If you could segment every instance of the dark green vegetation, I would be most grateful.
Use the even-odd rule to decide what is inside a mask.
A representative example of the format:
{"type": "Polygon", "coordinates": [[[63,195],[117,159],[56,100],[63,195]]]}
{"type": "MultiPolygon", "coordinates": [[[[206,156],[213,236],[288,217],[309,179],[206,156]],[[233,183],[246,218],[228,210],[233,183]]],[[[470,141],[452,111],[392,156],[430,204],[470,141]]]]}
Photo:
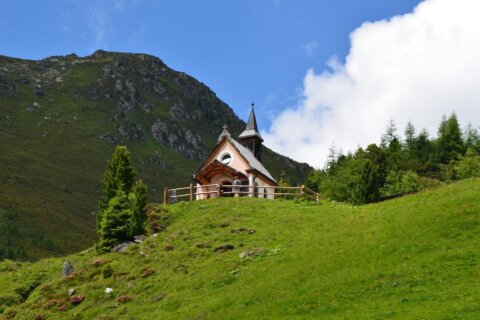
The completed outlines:
{"type": "Polygon", "coordinates": [[[45,319],[436,319],[477,319],[480,311],[480,180],[464,180],[453,184],[377,204],[358,206],[328,203],[309,205],[303,202],[257,199],[218,199],[171,205],[161,220],[168,228],[126,252],[96,256],[93,249],[64,258],[51,258],[32,263],[6,261],[0,264],[0,304],[4,316],[17,314],[13,319],[32,319],[38,315],[45,319]],[[73,262],[76,273],[63,279],[59,275],[64,260],[73,262]],[[67,296],[70,288],[75,289],[74,298],[67,296]],[[112,294],[105,294],[105,288],[113,288],[112,294]],[[75,305],[82,296],[84,301],[75,305]]]}
{"type": "Polygon", "coordinates": [[[393,120],[389,125],[380,145],[371,144],[365,149],[359,148],[355,153],[341,154],[332,146],[326,169],[314,171],[307,180],[306,185],[313,189],[334,200],[356,204],[362,204],[374,202],[387,198],[411,192],[415,192],[423,188],[439,184],[445,181],[480,177],[480,134],[470,124],[462,131],[454,113],[449,117],[443,118],[438,129],[438,134],[436,138],[430,138],[425,129],[418,134],[410,122],[405,129],[405,138],[403,142],[397,134],[393,120]]]}
{"type": "Polygon", "coordinates": [[[145,226],[147,219],[147,214],[146,210],[147,200],[146,196],[147,188],[141,180],[135,181],[136,172],[132,165],[130,154],[125,146],[117,146],[111,160],[110,160],[102,182],[102,193],[97,214],[97,233],[99,237],[99,242],[96,248],[98,252],[107,252],[121,243],[127,241],[133,241],[135,236],[142,235],[145,233],[145,226]]]}
{"type": "MultiPolygon", "coordinates": [[[[126,54],[98,51],[92,55],[82,58],[72,55],[33,61],[0,57],[0,258],[32,259],[77,251],[87,247],[96,241],[95,226],[95,215],[101,188],[100,181],[108,160],[117,144],[127,145],[133,156],[132,160],[138,175],[149,187],[149,199],[159,200],[164,186],[177,187],[187,185],[203,157],[213,148],[223,125],[227,124],[232,135],[236,136],[244,129],[245,123],[207,87],[186,74],[172,70],[156,57],[139,54],[126,54]]],[[[264,150],[264,164],[276,178],[284,168],[294,184],[299,184],[309,173],[310,167],[293,161],[268,150],[264,150]]]]}

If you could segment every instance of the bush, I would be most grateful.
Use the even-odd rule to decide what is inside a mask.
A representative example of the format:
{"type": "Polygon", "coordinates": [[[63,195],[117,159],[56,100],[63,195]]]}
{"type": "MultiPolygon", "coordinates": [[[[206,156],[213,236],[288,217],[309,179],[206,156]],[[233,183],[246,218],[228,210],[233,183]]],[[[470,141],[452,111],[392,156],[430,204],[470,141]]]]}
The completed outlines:
{"type": "Polygon", "coordinates": [[[460,179],[473,178],[480,178],[480,156],[477,155],[474,150],[468,148],[466,155],[460,158],[456,167],[457,174],[460,179]]]}
{"type": "Polygon", "coordinates": [[[416,173],[412,171],[400,172],[395,172],[393,171],[388,174],[386,179],[386,183],[382,189],[382,195],[385,196],[399,195],[411,192],[416,192],[422,189],[423,187],[420,177],[416,173]]]}

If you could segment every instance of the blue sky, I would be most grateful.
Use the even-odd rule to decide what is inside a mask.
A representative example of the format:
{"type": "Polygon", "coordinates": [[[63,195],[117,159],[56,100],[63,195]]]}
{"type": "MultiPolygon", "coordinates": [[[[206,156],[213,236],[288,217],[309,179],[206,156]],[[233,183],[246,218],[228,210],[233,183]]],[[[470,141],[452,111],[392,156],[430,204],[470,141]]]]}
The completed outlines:
{"type": "Polygon", "coordinates": [[[286,108],[296,105],[300,98],[304,79],[308,69],[312,68],[318,73],[326,68],[326,62],[333,56],[337,56],[342,63],[350,49],[349,34],[366,21],[375,21],[410,12],[421,1],[415,0],[244,0],[233,1],[217,0],[190,1],[118,0],[58,0],[46,1],[2,0],[0,4],[0,54],[31,59],[40,59],[48,56],[75,53],[82,56],[87,55],[98,49],[117,51],[148,53],[159,57],[172,68],[188,73],[207,85],[243,119],[247,119],[250,102],[255,100],[258,119],[261,127],[268,128],[273,120],[286,108]]]}

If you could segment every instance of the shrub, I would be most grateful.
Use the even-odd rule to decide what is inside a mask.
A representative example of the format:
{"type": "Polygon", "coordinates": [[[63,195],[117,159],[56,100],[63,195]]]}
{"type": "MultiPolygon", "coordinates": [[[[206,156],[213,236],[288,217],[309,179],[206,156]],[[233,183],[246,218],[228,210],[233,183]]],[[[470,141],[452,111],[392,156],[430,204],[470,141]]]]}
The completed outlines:
{"type": "Polygon", "coordinates": [[[398,172],[392,171],[387,175],[386,182],[382,190],[382,195],[387,196],[398,195],[411,192],[415,192],[421,190],[423,187],[420,177],[414,171],[398,172]]]}
{"type": "Polygon", "coordinates": [[[480,158],[473,149],[468,149],[466,155],[460,158],[456,167],[457,172],[459,178],[463,179],[470,178],[480,178],[480,158]]]}

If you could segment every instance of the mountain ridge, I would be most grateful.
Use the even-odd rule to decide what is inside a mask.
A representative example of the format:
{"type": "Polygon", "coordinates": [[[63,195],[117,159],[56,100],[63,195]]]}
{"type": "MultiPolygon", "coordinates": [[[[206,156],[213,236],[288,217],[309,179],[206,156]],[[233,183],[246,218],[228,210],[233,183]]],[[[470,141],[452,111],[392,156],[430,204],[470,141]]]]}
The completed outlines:
{"type": "MultiPolygon", "coordinates": [[[[87,247],[95,240],[94,219],[100,188],[100,180],[115,146],[124,143],[132,153],[132,160],[140,178],[149,185],[149,196],[152,201],[159,201],[163,186],[175,187],[186,185],[202,160],[214,146],[224,124],[228,125],[230,133],[235,137],[244,129],[245,123],[210,88],[185,73],[170,69],[161,59],[148,54],[118,53],[99,50],[88,56],[80,57],[74,54],[48,57],[40,60],[27,60],[0,56],[0,184],[0,237],[6,245],[0,247],[0,258],[11,257],[22,259],[34,259],[53,254],[63,254],[87,247]]],[[[309,165],[295,162],[264,147],[264,164],[276,178],[285,169],[291,184],[300,184],[312,169],[309,165]]]]}

